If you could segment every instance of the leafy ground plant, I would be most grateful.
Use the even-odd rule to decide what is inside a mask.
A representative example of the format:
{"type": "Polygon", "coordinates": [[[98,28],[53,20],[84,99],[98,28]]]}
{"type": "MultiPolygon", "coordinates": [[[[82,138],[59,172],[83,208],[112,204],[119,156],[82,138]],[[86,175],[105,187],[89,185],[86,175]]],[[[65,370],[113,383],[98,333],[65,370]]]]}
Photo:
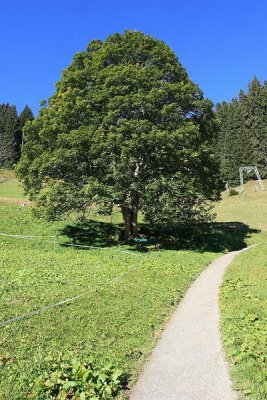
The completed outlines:
{"type": "Polygon", "coordinates": [[[45,360],[45,371],[35,380],[30,397],[42,400],[87,400],[85,399],[97,400],[101,399],[106,400],[114,399],[121,391],[126,381],[126,379],[121,370],[110,364],[103,367],[99,367],[94,359],[87,362],[82,362],[76,358],[69,360],[60,355],[55,358],[49,355],[45,360]]]}

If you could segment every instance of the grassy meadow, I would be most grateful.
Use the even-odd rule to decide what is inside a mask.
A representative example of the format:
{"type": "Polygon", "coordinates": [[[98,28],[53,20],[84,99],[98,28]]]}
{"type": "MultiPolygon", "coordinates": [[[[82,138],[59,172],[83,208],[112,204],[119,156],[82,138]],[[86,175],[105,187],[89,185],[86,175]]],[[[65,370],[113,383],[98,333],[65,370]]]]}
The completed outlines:
{"type": "Polygon", "coordinates": [[[0,399],[7,400],[41,399],[32,395],[31,387],[35,379],[43,369],[45,356],[60,353],[77,355],[83,362],[94,356],[100,366],[110,362],[121,368],[128,377],[128,386],[132,385],[145,360],[149,355],[165,323],[190,284],[207,265],[225,251],[242,248],[248,243],[257,243],[256,247],[243,254],[235,261],[226,274],[221,293],[222,329],[226,349],[236,387],[240,389],[245,397],[257,400],[266,399],[266,389],[262,384],[265,374],[263,364],[267,359],[263,333],[266,328],[266,280],[267,250],[265,230],[267,226],[267,193],[253,192],[253,184],[248,184],[246,194],[230,197],[225,193],[222,201],[216,207],[219,222],[193,232],[189,239],[181,234],[173,246],[163,245],[160,251],[137,252],[131,246],[120,246],[118,240],[121,228],[119,212],[111,216],[100,216],[92,212],[88,221],[79,227],[71,221],[51,223],[35,219],[32,215],[29,201],[26,207],[21,207],[23,193],[14,176],[10,175],[11,179],[0,184],[0,232],[13,235],[28,235],[23,239],[0,235],[0,269],[1,283],[0,322],[76,296],[81,297],[67,303],[21,320],[0,327],[0,399]],[[71,243],[94,246],[92,249],[66,246],[71,243]],[[53,244],[53,237],[56,237],[56,249],[53,244]],[[260,347],[255,344],[261,341],[260,347]],[[41,236],[37,239],[32,235],[41,236]]]}
{"type": "Polygon", "coordinates": [[[22,202],[25,198],[25,197],[22,186],[20,185],[12,172],[3,170],[0,170],[0,203],[4,203],[9,204],[16,203],[18,204],[22,202]]]}
{"type": "Polygon", "coordinates": [[[137,252],[128,247],[116,245],[115,238],[112,242],[113,223],[91,219],[80,231],[69,221],[52,223],[34,219],[29,206],[24,207],[4,201],[0,204],[0,232],[15,235],[28,235],[25,239],[0,236],[0,264],[1,286],[0,321],[4,321],[75,296],[82,295],[78,299],[22,320],[0,327],[0,398],[4,400],[21,400],[30,398],[31,385],[40,373],[45,357],[50,354],[75,354],[83,361],[94,355],[101,366],[109,360],[122,369],[129,377],[129,386],[134,380],[137,373],[150,353],[164,324],[190,284],[197,276],[219,253],[212,251],[200,251],[184,249],[162,249],[161,251],[137,252]],[[104,247],[86,249],[63,246],[73,242],[104,247]],[[57,236],[57,245],[54,252],[51,236],[57,236]],[[31,235],[45,236],[34,241],[31,235]]]}
{"type": "MultiPolygon", "coordinates": [[[[221,312],[221,328],[227,357],[231,367],[231,372],[235,387],[240,393],[240,399],[267,400],[267,192],[258,192],[255,187],[255,182],[251,181],[246,185],[244,194],[229,197],[227,193],[223,193],[223,201],[216,206],[217,216],[218,221],[241,221],[257,231],[246,240],[250,244],[256,244],[256,246],[240,255],[230,266],[225,275],[220,294],[221,312]]],[[[267,181],[265,185],[267,190],[267,181]]]]}
{"type": "Polygon", "coordinates": [[[246,184],[244,193],[234,196],[229,196],[227,191],[222,194],[222,201],[216,204],[215,210],[217,215],[217,221],[227,222],[238,221],[247,224],[251,228],[257,229],[263,232],[267,230],[267,180],[263,180],[266,191],[258,191],[258,187],[255,183],[255,181],[251,181],[246,184]]]}

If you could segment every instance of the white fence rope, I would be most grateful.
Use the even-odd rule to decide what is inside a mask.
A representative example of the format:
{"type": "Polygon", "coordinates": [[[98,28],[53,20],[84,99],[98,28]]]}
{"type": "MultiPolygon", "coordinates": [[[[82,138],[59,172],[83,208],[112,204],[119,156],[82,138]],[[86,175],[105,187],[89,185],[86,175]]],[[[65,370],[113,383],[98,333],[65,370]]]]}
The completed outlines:
{"type": "Polygon", "coordinates": [[[0,327],[3,327],[14,322],[16,322],[27,318],[49,310],[54,308],[65,304],[78,299],[88,294],[98,291],[98,290],[107,286],[111,283],[112,283],[119,280],[123,277],[129,274],[134,268],[139,267],[143,264],[146,259],[142,259],[144,260],[140,263],[142,264],[135,265],[129,268],[129,270],[117,276],[118,277],[108,279],[106,282],[88,292],[69,298],[38,309],[31,312],[25,313],[15,317],[8,319],[4,321],[0,322],[0,327]]]}
{"type": "Polygon", "coordinates": [[[137,254],[127,250],[117,250],[117,252],[128,254],[139,257],[143,257],[142,256],[141,254],[137,254]]]}
{"type": "MultiPolygon", "coordinates": [[[[28,235],[24,235],[8,234],[0,232],[0,236],[9,237],[19,239],[29,240],[42,239],[51,238],[52,240],[50,241],[46,240],[42,240],[49,243],[51,243],[54,245],[54,250],[56,250],[56,245],[58,244],[56,240],[56,236],[48,236],[28,235]]],[[[64,246],[74,247],[83,248],[90,248],[100,250],[109,250],[112,248],[110,247],[100,247],[89,245],[82,245],[70,243],[65,243],[64,246]]],[[[122,253],[129,254],[135,256],[142,257],[142,255],[141,254],[137,254],[127,250],[122,250],[116,249],[117,252],[122,253]]]]}
{"type": "Polygon", "coordinates": [[[29,235],[24,235],[8,234],[1,232],[0,231],[0,236],[9,237],[17,239],[28,240],[45,239],[49,238],[53,240],[50,241],[46,240],[42,240],[43,242],[52,243],[54,248],[54,252],[56,249],[56,236],[47,236],[29,235]]]}
{"type": "MultiPolygon", "coordinates": [[[[81,245],[69,243],[64,243],[66,244],[62,244],[65,246],[85,248],[90,248],[104,250],[109,250],[112,248],[110,247],[100,247],[88,245],[81,245]]],[[[122,250],[116,249],[116,252],[128,254],[135,256],[142,257],[142,255],[140,254],[133,253],[130,251],[126,250],[122,250]]]]}
{"type": "Polygon", "coordinates": [[[82,245],[69,243],[65,243],[62,245],[67,246],[73,247],[86,248],[90,248],[104,250],[108,250],[111,248],[109,247],[100,247],[88,245],[82,245]]]}
{"type": "Polygon", "coordinates": [[[80,295],[67,299],[61,301],[44,307],[31,312],[27,313],[21,315],[7,320],[2,322],[0,322],[0,327],[2,327],[11,323],[14,322],[24,319],[31,316],[36,315],[42,312],[53,308],[74,300],[77,299],[83,295],[80,295]]]}
{"type": "Polygon", "coordinates": [[[53,238],[56,236],[46,236],[30,235],[22,235],[12,234],[8,234],[0,232],[0,235],[3,236],[17,238],[23,238],[21,239],[26,238],[24,239],[29,238],[53,238]]]}

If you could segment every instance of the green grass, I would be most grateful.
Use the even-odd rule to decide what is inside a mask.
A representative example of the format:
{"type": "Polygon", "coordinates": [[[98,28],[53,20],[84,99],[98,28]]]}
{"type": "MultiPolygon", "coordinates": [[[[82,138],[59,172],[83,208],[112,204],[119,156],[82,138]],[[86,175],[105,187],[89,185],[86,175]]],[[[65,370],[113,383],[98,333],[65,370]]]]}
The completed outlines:
{"type": "MultiPolygon", "coordinates": [[[[60,352],[77,355],[81,360],[86,360],[93,354],[101,366],[107,361],[113,362],[130,375],[130,386],[134,381],[138,372],[149,355],[165,323],[190,284],[209,262],[218,256],[222,251],[241,248],[247,243],[257,243],[256,247],[241,255],[229,268],[221,290],[222,330],[225,347],[235,385],[245,398],[256,400],[267,399],[266,378],[266,314],[267,216],[267,192],[262,193],[254,192],[254,183],[248,183],[245,194],[230,197],[225,193],[222,200],[216,207],[219,223],[194,231],[189,239],[180,232],[174,246],[167,247],[159,252],[152,251],[134,256],[131,248],[117,246],[117,236],[120,229],[121,218],[119,212],[111,216],[99,216],[94,212],[90,213],[91,220],[78,227],[70,221],[51,223],[33,219],[30,207],[23,208],[19,205],[24,194],[11,173],[12,180],[0,184],[0,232],[25,235],[57,236],[57,245],[55,253],[50,238],[35,240],[17,239],[0,236],[0,267],[1,285],[0,322],[76,295],[83,295],[77,300],[0,328],[0,398],[4,400],[27,400],[30,386],[43,367],[46,354],[60,352]],[[105,250],[97,249],[80,250],[62,245],[74,241],[84,244],[109,247],[105,250]],[[254,234],[252,228],[263,232],[254,234]],[[130,253],[122,253],[126,248],[130,253]]],[[[9,174],[5,170],[0,177],[9,174]]]]}
{"type": "Polygon", "coordinates": [[[24,194],[23,193],[23,189],[19,186],[15,180],[9,180],[1,184],[0,185],[0,197],[2,198],[6,198],[10,199],[14,198],[17,199],[21,199],[25,198],[24,194]]]}
{"type": "Polygon", "coordinates": [[[254,181],[246,185],[244,194],[230,197],[225,192],[222,202],[216,206],[219,221],[241,221],[262,232],[254,235],[248,240],[249,244],[257,244],[254,248],[240,255],[231,265],[225,275],[220,294],[221,314],[221,327],[226,354],[231,367],[231,372],[235,387],[240,391],[240,399],[267,400],[267,277],[267,192],[255,192],[254,181]]]}
{"type": "Polygon", "coordinates": [[[260,400],[267,399],[267,282],[266,278],[267,274],[267,243],[266,245],[267,233],[261,235],[265,242],[260,244],[238,257],[236,261],[232,264],[226,273],[224,281],[221,290],[221,305],[222,315],[221,324],[224,341],[228,356],[232,369],[232,375],[236,388],[242,392],[241,398],[249,398],[255,400],[260,400]]]}
{"type": "Polygon", "coordinates": [[[9,171],[3,170],[0,169],[0,199],[1,203],[4,203],[21,202],[25,197],[22,186],[21,186],[13,173],[9,171]]]}
{"type": "MultiPolygon", "coordinates": [[[[44,357],[49,353],[53,354],[59,351],[76,353],[82,360],[92,355],[96,356],[99,364],[104,364],[108,359],[120,367],[134,379],[138,371],[151,351],[162,327],[189,285],[204,268],[217,254],[212,252],[180,251],[172,250],[152,251],[135,256],[130,253],[122,253],[118,251],[124,249],[113,246],[105,250],[96,249],[80,250],[58,246],[54,253],[52,243],[0,237],[1,304],[0,309],[1,321],[80,294],[84,295],[75,301],[21,321],[0,328],[0,343],[2,362],[1,370],[0,399],[26,399],[30,384],[38,374],[44,357]]],[[[71,239],[60,235],[65,223],[55,223],[51,224],[33,219],[29,208],[0,204],[0,231],[14,234],[41,235],[58,235],[58,242],[62,243],[71,239]]]]}
{"type": "Polygon", "coordinates": [[[217,214],[217,220],[225,222],[238,221],[247,224],[251,228],[255,228],[263,231],[267,230],[267,184],[267,180],[263,180],[264,184],[266,188],[266,191],[262,192],[255,192],[255,184],[253,181],[246,184],[245,187],[245,192],[236,196],[229,196],[227,192],[224,192],[222,196],[223,200],[217,204],[215,210],[217,214]]]}

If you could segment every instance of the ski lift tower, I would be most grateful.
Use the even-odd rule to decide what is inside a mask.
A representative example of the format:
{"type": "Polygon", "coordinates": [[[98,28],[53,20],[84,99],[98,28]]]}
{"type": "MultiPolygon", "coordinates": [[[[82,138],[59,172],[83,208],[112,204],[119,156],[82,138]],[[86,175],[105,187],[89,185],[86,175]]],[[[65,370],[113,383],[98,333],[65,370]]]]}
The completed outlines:
{"type": "Polygon", "coordinates": [[[261,191],[265,191],[265,189],[262,181],[257,167],[255,166],[244,166],[246,167],[241,167],[239,168],[240,182],[240,192],[243,193],[244,191],[244,172],[248,173],[253,172],[255,172],[257,178],[261,191]]]}

